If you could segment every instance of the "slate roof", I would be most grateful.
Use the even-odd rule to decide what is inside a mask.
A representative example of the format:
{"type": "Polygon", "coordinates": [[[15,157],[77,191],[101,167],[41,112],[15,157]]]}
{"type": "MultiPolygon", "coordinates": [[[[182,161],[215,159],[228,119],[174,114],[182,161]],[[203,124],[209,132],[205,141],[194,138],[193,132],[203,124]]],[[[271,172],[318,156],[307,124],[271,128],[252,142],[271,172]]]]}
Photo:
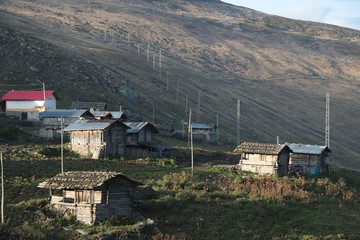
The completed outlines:
{"type": "Polygon", "coordinates": [[[156,128],[151,123],[147,122],[125,122],[123,123],[129,127],[129,130],[128,128],[127,133],[137,133],[142,129],[148,125],[152,128],[154,132],[158,132],[156,128]]]}
{"type": "Polygon", "coordinates": [[[141,185],[141,184],[128,178],[121,173],[117,172],[100,172],[94,171],[96,172],[84,171],[69,171],[62,174],[61,173],[43,182],[38,185],[39,188],[64,189],[77,189],[88,190],[100,187],[108,180],[116,177],[120,177],[124,178],[137,185],[141,185]]]}
{"type": "MultiPolygon", "coordinates": [[[[6,101],[29,101],[44,100],[44,91],[13,91],[15,90],[7,92],[5,95],[4,94],[1,98],[1,100],[6,101]]],[[[45,97],[46,99],[50,96],[56,92],[52,90],[46,90],[45,93],[45,97]]]]}
{"type": "Polygon", "coordinates": [[[69,118],[74,117],[74,118],[83,116],[84,114],[92,116],[90,115],[92,115],[88,110],[82,109],[76,110],[78,109],[58,109],[54,110],[47,110],[41,113],[40,114],[40,118],[50,118],[63,117],[67,117],[69,118]]]}
{"type": "Polygon", "coordinates": [[[247,153],[257,154],[272,155],[276,155],[280,153],[281,150],[288,146],[284,145],[276,144],[262,143],[258,143],[246,142],[242,142],[234,151],[234,152],[247,153]]]}
{"type": "Polygon", "coordinates": [[[324,151],[327,150],[325,151],[331,152],[329,148],[327,146],[311,145],[300,144],[290,143],[292,144],[287,144],[289,147],[293,152],[294,153],[300,154],[319,155],[324,151]]]}

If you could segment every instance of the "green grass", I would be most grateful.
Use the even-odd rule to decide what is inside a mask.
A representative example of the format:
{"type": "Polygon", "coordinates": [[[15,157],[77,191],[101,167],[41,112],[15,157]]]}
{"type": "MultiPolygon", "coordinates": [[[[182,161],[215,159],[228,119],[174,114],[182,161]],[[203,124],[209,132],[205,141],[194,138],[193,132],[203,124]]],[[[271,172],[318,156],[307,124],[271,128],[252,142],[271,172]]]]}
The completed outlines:
{"type": "MultiPolygon", "coordinates": [[[[6,224],[0,225],[0,239],[49,239],[77,239],[81,236],[75,230],[83,227],[90,230],[91,234],[82,239],[97,239],[102,233],[125,240],[130,235],[135,239],[356,239],[359,234],[360,214],[359,200],[360,178],[356,172],[335,168],[330,177],[302,178],[289,177],[279,178],[272,176],[266,177],[237,171],[233,168],[219,167],[207,163],[211,162],[224,164],[230,162],[227,155],[216,150],[204,149],[195,156],[203,158],[196,165],[194,176],[190,174],[188,153],[178,150],[177,154],[171,158],[151,159],[125,159],[95,160],[65,157],[65,170],[114,171],[122,172],[131,178],[153,187],[158,192],[154,198],[141,200],[138,204],[138,215],[130,218],[111,219],[92,226],[84,226],[70,218],[60,218],[45,210],[49,191],[35,187],[42,181],[60,172],[60,163],[57,150],[46,150],[49,146],[30,145],[34,152],[42,152],[41,159],[5,160],[5,216],[6,224]],[[34,213],[39,208],[46,213],[50,220],[40,221],[34,213]],[[147,224],[147,219],[153,220],[154,224],[147,224]]],[[[7,151],[11,153],[11,147],[7,146],[7,151]]]]}

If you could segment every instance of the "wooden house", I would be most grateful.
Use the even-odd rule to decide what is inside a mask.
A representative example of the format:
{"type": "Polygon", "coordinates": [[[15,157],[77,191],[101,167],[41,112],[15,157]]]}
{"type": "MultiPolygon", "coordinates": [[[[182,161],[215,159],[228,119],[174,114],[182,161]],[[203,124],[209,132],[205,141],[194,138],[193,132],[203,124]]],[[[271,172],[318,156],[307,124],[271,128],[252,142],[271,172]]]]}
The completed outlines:
{"type": "Polygon", "coordinates": [[[291,143],[293,144],[287,144],[292,151],[289,157],[289,170],[291,173],[295,173],[315,175],[320,173],[325,174],[330,174],[331,158],[331,150],[326,146],[311,145],[297,144],[291,143]]]}
{"type": "Polygon", "coordinates": [[[69,214],[75,215],[76,219],[81,222],[87,224],[91,224],[114,217],[128,216],[135,212],[135,190],[137,186],[142,184],[129,179],[121,173],[113,172],[97,172],[75,171],[71,171],[60,174],[39,184],[38,187],[41,188],[49,189],[50,199],[49,208],[60,215],[69,214]]]}
{"type": "Polygon", "coordinates": [[[158,132],[154,125],[148,122],[124,122],[125,125],[129,127],[127,131],[127,154],[128,156],[137,157],[143,157],[150,156],[153,150],[152,145],[153,147],[153,138],[154,134],[158,132]]]}
{"type": "Polygon", "coordinates": [[[107,104],[102,102],[83,102],[75,101],[77,102],[72,102],[71,108],[74,109],[82,109],[94,111],[105,111],[107,108],[107,104]]]}
{"type": "Polygon", "coordinates": [[[192,126],[192,136],[194,141],[216,142],[217,142],[217,126],[213,124],[212,124],[192,123],[191,128],[192,126]]]}
{"type": "MultiPolygon", "coordinates": [[[[41,137],[47,138],[49,139],[60,138],[61,134],[61,118],[63,122],[62,126],[64,128],[70,124],[75,122],[79,120],[90,119],[94,119],[94,116],[88,110],[76,109],[57,109],[53,110],[47,110],[39,114],[40,121],[39,125],[38,134],[41,137]]],[[[66,139],[68,137],[66,133],[65,135],[66,139]]]]}
{"type": "Polygon", "coordinates": [[[53,90],[47,90],[45,91],[10,91],[1,97],[2,107],[2,111],[6,111],[6,115],[10,115],[18,117],[22,120],[39,121],[39,112],[42,112],[46,110],[51,110],[56,109],[56,104],[57,98],[53,90]]]}
{"type": "Polygon", "coordinates": [[[244,171],[248,171],[260,174],[278,174],[279,176],[283,176],[288,174],[289,159],[289,155],[291,151],[289,147],[285,145],[275,144],[262,143],[258,143],[244,142],[233,151],[241,154],[239,165],[240,169],[244,171]]]}
{"type": "Polygon", "coordinates": [[[71,149],[83,155],[91,155],[95,159],[104,156],[113,156],[124,155],[126,151],[127,126],[119,120],[108,119],[104,120],[85,120],[76,122],[71,124],[63,130],[70,133],[70,145],[71,149]]]}

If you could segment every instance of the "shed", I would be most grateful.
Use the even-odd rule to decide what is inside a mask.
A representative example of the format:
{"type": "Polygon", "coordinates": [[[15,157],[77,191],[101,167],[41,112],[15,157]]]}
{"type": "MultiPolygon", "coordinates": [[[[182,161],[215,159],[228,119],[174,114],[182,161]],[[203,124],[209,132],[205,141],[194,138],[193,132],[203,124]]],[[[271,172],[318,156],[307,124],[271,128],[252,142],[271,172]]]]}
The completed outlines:
{"type": "Polygon", "coordinates": [[[321,173],[326,174],[330,174],[331,158],[331,150],[327,146],[311,145],[300,144],[290,143],[292,144],[287,144],[292,151],[290,155],[289,164],[289,171],[292,173],[308,174],[315,175],[321,173]]]}
{"type": "Polygon", "coordinates": [[[98,172],[76,171],[69,171],[58,175],[43,182],[38,185],[39,188],[44,188],[49,189],[50,195],[49,209],[61,215],[66,213],[75,215],[76,219],[81,222],[87,224],[91,224],[114,217],[127,216],[131,215],[135,210],[135,188],[141,184],[130,179],[121,173],[113,172],[98,172]]]}
{"type": "Polygon", "coordinates": [[[103,102],[83,102],[75,101],[77,102],[72,102],[71,108],[76,109],[83,109],[97,111],[103,111],[107,109],[107,104],[103,102]]]}
{"type": "Polygon", "coordinates": [[[192,123],[191,128],[192,126],[192,134],[193,140],[197,141],[216,142],[217,140],[217,126],[214,124],[193,123],[192,123]]]}
{"type": "Polygon", "coordinates": [[[46,110],[51,110],[56,109],[57,96],[55,95],[55,91],[51,90],[41,91],[29,91],[23,90],[25,91],[10,91],[1,97],[3,111],[5,111],[7,115],[17,116],[22,120],[35,120],[35,121],[39,119],[39,112],[42,112],[46,110]]]}
{"type": "Polygon", "coordinates": [[[124,122],[124,125],[125,124],[129,127],[127,131],[127,154],[128,156],[137,157],[145,157],[151,155],[152,149],[150,145],[152,144],[154,134],[158,132],[154,125],[149,122],[124,122]]]}
{"type": "Polygon", "coordinates": [[[247,171],[254,172],[260,174],[278,174],[279,176],[283,176],[288,174],[289,155],[291,151],[289,147],[285,145],[276,144],[244,142],[233,151],[241,154],[239,165],[242,171],[247,171]]]}
{"type": "Polygon", "coordinates": [[[78,121],[68,126],[63,130],[70,133],[70,143],[71,149],[83,155],[92,155],[92,158],[97,159],[103,156],[113,156],[124,155],[126,151],[126,133],[128,128],[125,124],[118,120],[106,119],[108,120],[86,120],[78,121]]]}

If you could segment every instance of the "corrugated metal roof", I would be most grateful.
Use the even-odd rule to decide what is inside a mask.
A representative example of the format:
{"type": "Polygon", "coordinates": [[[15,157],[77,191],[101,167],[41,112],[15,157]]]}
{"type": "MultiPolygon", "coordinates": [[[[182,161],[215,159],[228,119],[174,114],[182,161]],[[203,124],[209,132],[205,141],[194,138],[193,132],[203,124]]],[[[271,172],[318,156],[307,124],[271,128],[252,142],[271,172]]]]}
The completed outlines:
{"type": "Polygon", "coordinates": [[[217,125],[213,124],[208,124],[196,123],[192,123],[192,129],[211,129],[215,127],[217,125]]]}
{"type": "Polygon", "coordinates": [[[96,130],[104,130],[115,122],[116,122],[115,120],[111,121],[102,121],[86,120],[82,120],[71,124],[65,128],[64,127],[64,131],[77,131],[96,130]]]}
{"type": "MultiPolygon", "coordinates": [[[[44,92],[42,91],[10,91],[3,95],[1,99],[1,100],[8,101],[27,101],[44,100],[44,92]]],[[[45,98],[47,98],[53,94],[54,94],[54,91],[52,90],[46,90],[45,93],[45,98]]]]}
{"type": "Polygon", "coordinates": [[[55,110],[47,110],[41,113],[40,114],[40,118],[47,118],[66,117],[80,117],[87,112],[89,113],[87,114],[91,114],[88,110],[80,109],[79,110],[75,109],[59,109],[55,110]]]}
{"type": "Polygon", "coordinates": [[[138,132],[146,126],[149,125],[153,128],[156,133],[157,131],[156,129],[151,123],[147,122],[124,122],[125,126],[126,124],[130,129],[127,130],[127,133],[136,133],[138,132]]]}
{"type": "Polygon", "coordinates": [[[127,119],[127,117],[124,113],[123,111],[112,111],[110,112],[111,114],[113,119],[127,119]]]}
{"type": "Polygon", "coordinates": [[[115,172],[98,172],[76,171],[69,171],[62,174],[61,173],[52,178],[49,179],[43,182],[38,185],[39,188],[65,189],[93,189],[101,186],[108,180],[112,178],[118,177],[122,177],[137,185],[141,185],[141,184],[130,179],[125,176],[121,173],[115,172]]]}
{"type": "Polygon", "coordinates": [[[285,145],[276,144],[262,143],[242,142],[234,151],[234,152],[247,153],[266,154],[272,155],[276,155],[286,147],[285,145]]]}
{"type": "Polygon", "coordinates": [[[317,155],[321,154],[326,148],[330,153],[331,151],[326,146],[310,145],[299,144],[291,143],[292,144],[287,144],[289,147],[293,152],[293,153],[306,154],[317,155]]]}

